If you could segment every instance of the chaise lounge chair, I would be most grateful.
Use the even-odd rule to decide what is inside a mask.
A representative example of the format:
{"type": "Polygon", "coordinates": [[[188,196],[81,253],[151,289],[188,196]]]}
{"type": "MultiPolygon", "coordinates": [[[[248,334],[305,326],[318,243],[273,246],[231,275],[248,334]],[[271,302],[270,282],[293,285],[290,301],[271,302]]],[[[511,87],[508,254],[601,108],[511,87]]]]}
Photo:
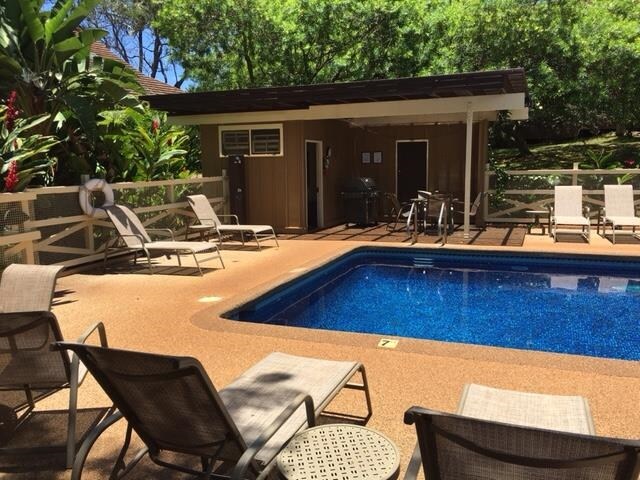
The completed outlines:
{"type": "Polygon", "coordinates": [[[433,411],[414,406],[405,413],[405,424],[415,424],[419,442],[404,479],[416,479],[421,463],[427,480],[472,479],[478,480],[559,479],[637,480],[640,470],[640,442],[629,440],[595,436],[588,406],[584,398],[547,395],[503,390],[477,385],[470,385],[465,388],[457,415],[433,411]]]}
{"type": "Polygon", "coordinates": [[[101,433],[123,416],[128,423],[126,438],[110,479],[122,478],[147,454],[156,465],[207,478],[222,467],[232,465],[231,479],[264,478],[275,463],[276,455],[292,436],[307,425],[312,426],[319,415],[344,387],[364,391],[368,413],[362,420],[367,421],[371,414],[371,405],[364,367],[360,363],[323,360],[277,353],[270,354],[225,388],[217,391],[200,363],[194,358],[168,356],[60,342],[59,347],[71,350],[77,354],[120,411],[104,421],[85,442],[77,456],[73,480],[78,479],[88,452],[101,433]],[[145,445],[126,466],[124,460],[132,432],[136,433],[145,445]],[[166,459],[173,454],[180,454],[201,461],[202,468],[199,472],[186,464],[166,459]],[[362,385],[349,382],[358,371],[362,377],[362,385]],[[298,408],[305,404],[306,414],[298,408]]]}
{"type": "Polygon", "coordinates": [[[199,224],[190,225],[187,229],[187,236],[190,231],[212,231],[218,234],[219,242],[222,245],[224,233],[240,233],[242,243],[244,246],[244,234],[247,233],[251,234],[256,242],[259,250],[261,249],[260,242],[271,239],[273,239],[279,248],[279,244],[275,232],[272,226],[268,225],[251,225],[239,224],[237,215],[217,215],[206,196],[202,194],[187,196],[187,200],[198,220],[199,224]],[[235,224],[223,224],[219,217],[226,218],[226,217],[234,219],[235,224]]]}
{"type": "Polygon", "coordinates": [[[124,246],[114,247],[105,246],[104,261],[105,270],[109,250],[123,250],[135,252],[134,264],[137,260],[137,254],[140,250],[147,256],[149,272],[153,274],[150,252],[176,253],[179,267],[181,264],[180,254],[189,254],[193,256],[200,275],[204,274],[195,254],[210,251],[214,252],[214,256],[207,259],[218,258],[223,268],[225,268],[221,255],[216,245],[206,242],[175,241],[171,229],[146,229],[134,212],[122,205],[103,207],[115,228],[124,246]],[[164,231],[171,235],[171,241],[152,241],[148,231],[164,231]]]}
{"type": "Polygon", "coordinates": [[[633,185],[604,185],[604,200],[605,202],[603,222],[603,236],[606,237],[606,227],[610,224],[612,228],[612,243],[616,244],[616,228],[628,226],[632,227],[632,235],[640,240],[640,236],[636,232],[636,227],[640,226],[640,218],[636,216],[633,194],[633,185]]]}
{"type": "Polygon", "coordinates": [[[590,243],[590,231],[589,208],[582,206],[582,186],[556,186],[554,190],[554,205],[550,207],[550,231],[555,243],[557,240],[558,226],[563,225],[580,226],[582,229],[582,236],[590,243]]]}
{"type": "Polygon", "coordinates": [[[0,312],[20,312],[49,311],[52,303],[57,278],[64,267],[55,265],[35,265],[11,264],[4,269],[0,282],[0,312]]]}
{"type": "MultiPolygon", "coordinates": [[[[31,441],[25,446],[25,439],[39,440],[46,444],[52,439],[48,436],[61,429],[59,424],[48,422],[57,411],[35,409],[37,402],[62,389],[69,389],[69,400],[66,443],[66,468],[72,467],[78,441],[81,436],[77,430],[78,416],[77,402],[78,388],[85,378],[87,371],[79,362],[77,356],[68,352],[50,349],[52,343],[63,339],[56,317],[51,312],[21,312],[17,313],[0,313],[0,390],[2,394],[2,415],[0,435],[0,451],[3,455],[42,454],[55,452],[60,448],[49,445],[32,448],[31,441]],[[5,404],[9,400],[14,401],[12,405],[5,404]],[[53,432],[46,431],[48,426],[53,432]]],[[[107,346],[106,334],[102,323],[96,323],[83,334],[78,341],[82,345],[93,333],[98,332],[101,345],[107,346]]],[[[98,414],[97,420],[109,413],[108,409],[94,409],[98,414]]]]}

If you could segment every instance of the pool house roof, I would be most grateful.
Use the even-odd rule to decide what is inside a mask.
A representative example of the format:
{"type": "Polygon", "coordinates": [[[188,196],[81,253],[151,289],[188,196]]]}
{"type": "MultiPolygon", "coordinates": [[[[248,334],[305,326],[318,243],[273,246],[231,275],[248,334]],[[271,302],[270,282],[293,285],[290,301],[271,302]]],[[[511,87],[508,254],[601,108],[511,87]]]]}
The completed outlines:
{"type": "Polygon", "coordinates": [[[142,98],[150,102],[153,108],[167,111],[176,124],[195,124],[298,120],[342,119],[365,124],[404,123],[455,122],[465,121],[465,115],[469,108],[474,112],[474,120],[493,120],[499,110],[509,110],[515,119],[527,119],[528,91],[524,68],[464,73],[420,77],[346,82],[280,87],[274,87],[161,95],[149,95],[142,98]]]}

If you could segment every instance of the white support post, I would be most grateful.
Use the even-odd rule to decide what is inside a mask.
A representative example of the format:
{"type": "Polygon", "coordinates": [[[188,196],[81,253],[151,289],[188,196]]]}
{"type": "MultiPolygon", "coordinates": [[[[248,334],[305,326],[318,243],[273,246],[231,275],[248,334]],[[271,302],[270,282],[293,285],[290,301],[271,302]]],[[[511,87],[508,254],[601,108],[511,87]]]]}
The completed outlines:
{"type": "Polygon", "coordinates": [[[466,239],[470,237],[470,217],[471,195],[471,180],[472,158],[472,145],[473,123],[473,116],[472,103],[467,103],[466,126],[466,150],[465,157],[464,196],[464,238],[466,239]]]}

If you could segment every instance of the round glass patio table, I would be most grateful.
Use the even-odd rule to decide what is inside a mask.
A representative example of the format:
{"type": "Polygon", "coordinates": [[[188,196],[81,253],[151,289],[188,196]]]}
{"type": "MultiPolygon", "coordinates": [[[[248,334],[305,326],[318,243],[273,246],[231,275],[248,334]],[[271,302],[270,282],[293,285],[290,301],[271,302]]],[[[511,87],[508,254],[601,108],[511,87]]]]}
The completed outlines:
{"type": "Polygon", "coordinates": [[[349,478],[351,480],[381,480],[396,479],[399,472],[399,453],[394,443],[380,432],[359,425],[343,424],[329,424],[308,429],[296,435],[280,453],[277,458],[277,466],[283,477],[289,480],[305,480],[319,478],[324,480],[349,478]]]}

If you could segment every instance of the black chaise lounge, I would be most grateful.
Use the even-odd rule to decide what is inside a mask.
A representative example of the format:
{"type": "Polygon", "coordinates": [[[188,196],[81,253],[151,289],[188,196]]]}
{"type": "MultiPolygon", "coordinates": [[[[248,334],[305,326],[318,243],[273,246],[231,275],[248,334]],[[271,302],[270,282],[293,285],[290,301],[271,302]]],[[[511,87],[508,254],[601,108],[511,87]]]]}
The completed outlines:
{"type": "Polygon", "coordinates": [[[157,465],[206,478],[265,478],[274,464],[276,455],[294,434],[308,425],[312,425],[332,399],[345,387],[364,391],[368,414],[360,419],[365,422],[371,416],[371,406],[364,368],[360,363],[323,360],[277,353],[270,354],[225,388],[217,391],[200,363],[194,358],[159,355],[60,342],[61,347],[76,353],[118,408],[118,412],[104,421],[83,444],[76,460],[73,479],[79,479],[85,459],[91,447],[103,431],[122,417],[128,422],[125,442],[110,478],[120,478],[128,472],[147,454],[157,465]],[[123,461],[134,431],[146,445],[127,464],[123,461]],[[173,457],[176,453],[192,462],[177,463],[173,457]],[[354,384],[349,381],[359,372],[363,383],[354,384]],[[194,459],[202,466],[198,471],[193,465],[194,459]]]}

